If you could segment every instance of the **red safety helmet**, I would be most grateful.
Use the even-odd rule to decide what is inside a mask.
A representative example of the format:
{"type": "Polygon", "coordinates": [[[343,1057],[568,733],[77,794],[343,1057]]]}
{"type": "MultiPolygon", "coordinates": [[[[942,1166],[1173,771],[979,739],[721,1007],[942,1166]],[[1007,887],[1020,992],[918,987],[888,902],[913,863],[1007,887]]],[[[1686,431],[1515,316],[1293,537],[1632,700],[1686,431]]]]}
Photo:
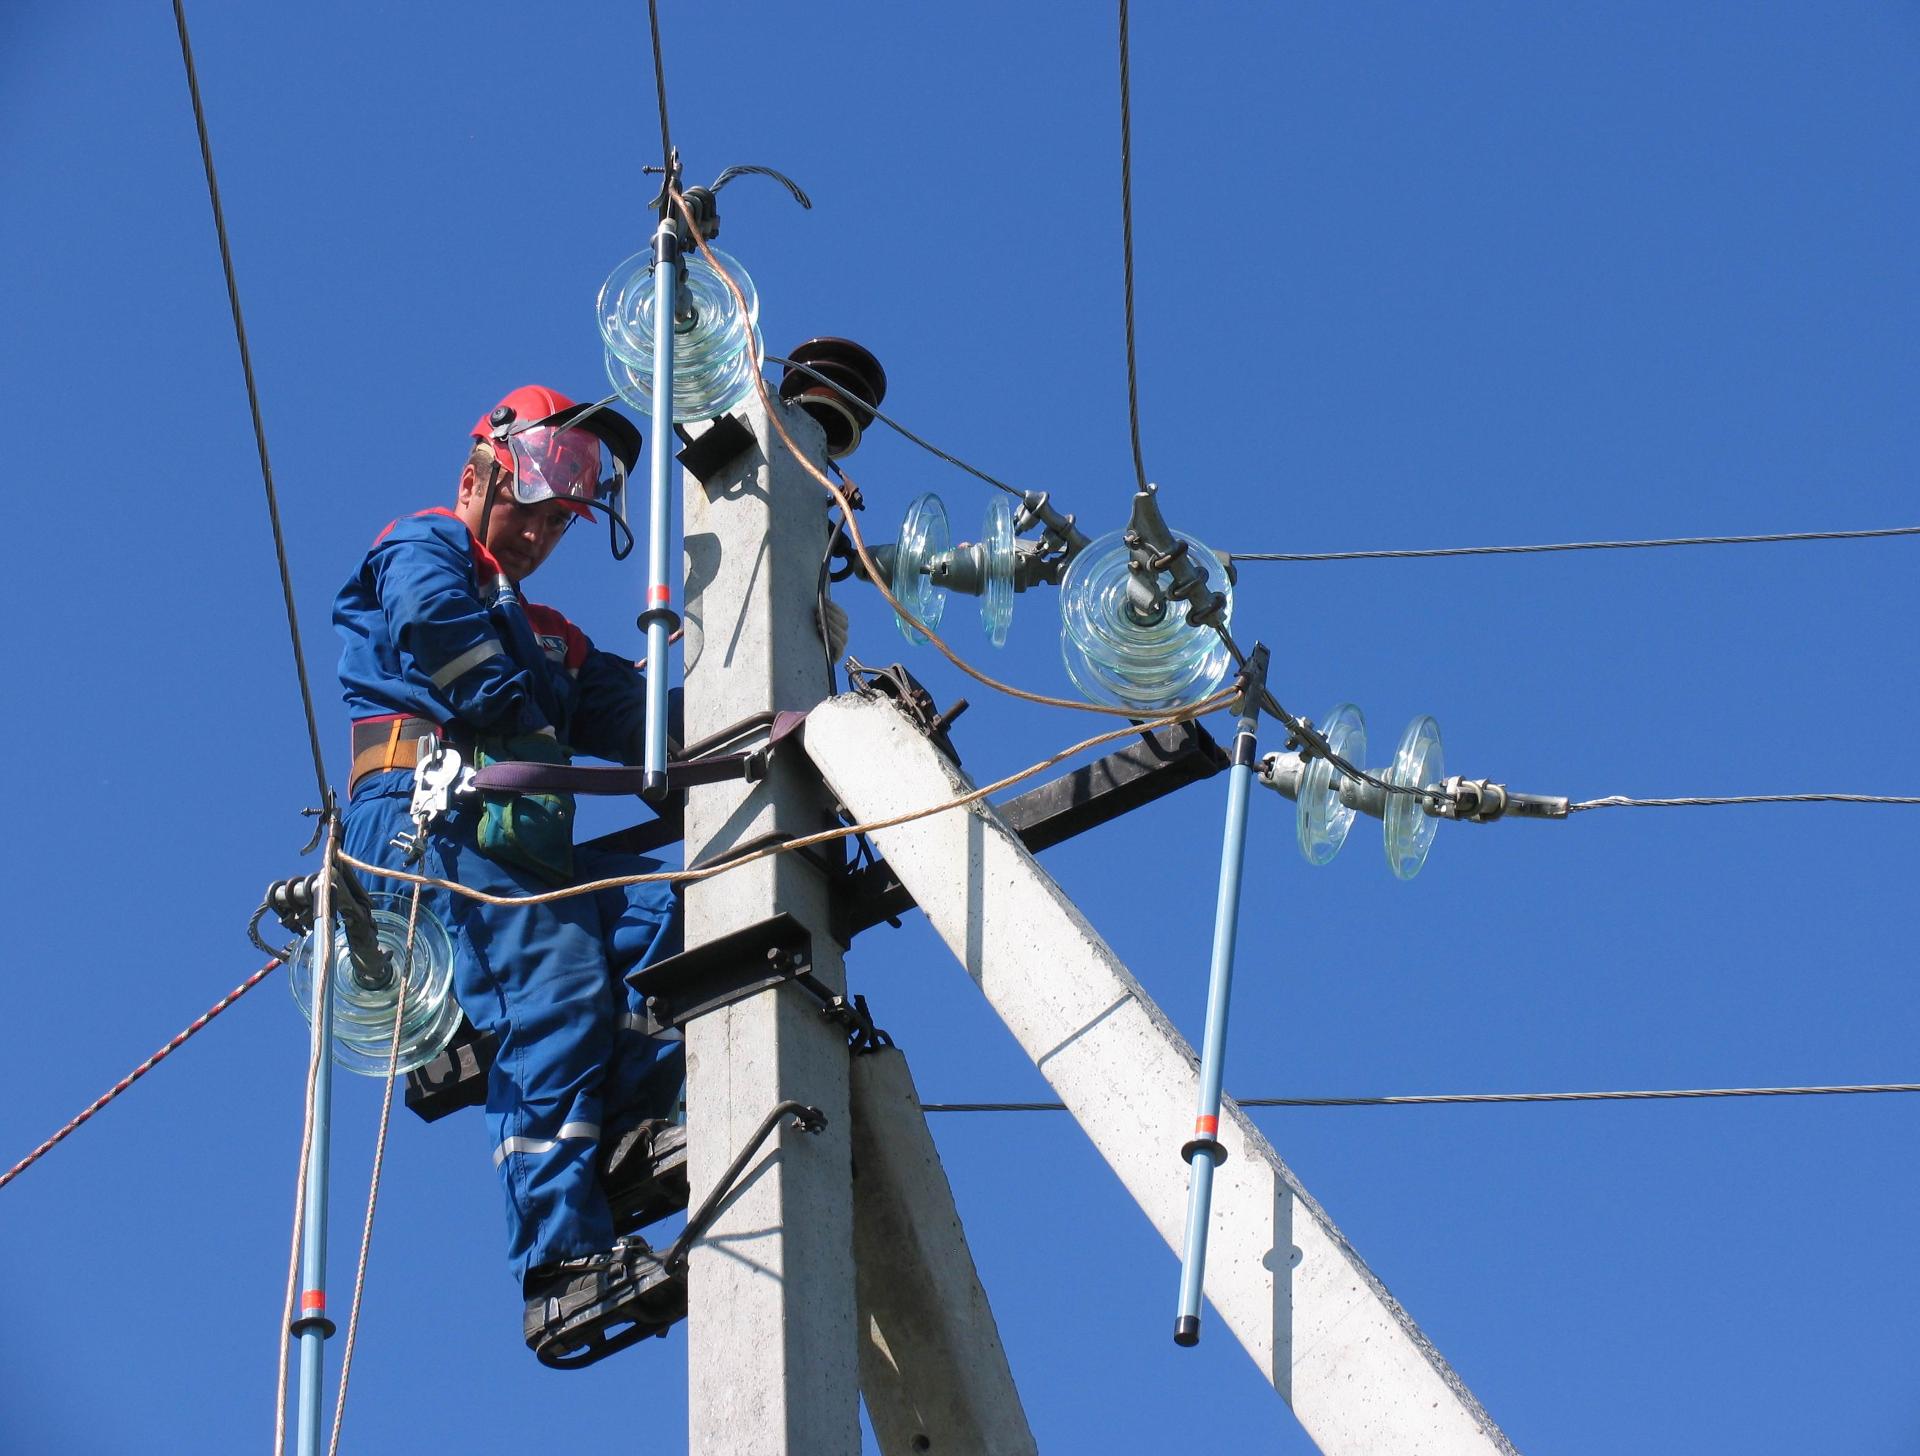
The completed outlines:
{"type": "Polygon", "coordinates": [[[625,480],[637,462],[642,435],[631,422],[603,404],[579,404],[546,386],[529,385],[514,389],[473,426],[473,439],[491,445],[496,465],[508,475],[514,500],[524,506],[555,498],[584,518],[598,505],[629,539],[623,512],[625,480]]]}

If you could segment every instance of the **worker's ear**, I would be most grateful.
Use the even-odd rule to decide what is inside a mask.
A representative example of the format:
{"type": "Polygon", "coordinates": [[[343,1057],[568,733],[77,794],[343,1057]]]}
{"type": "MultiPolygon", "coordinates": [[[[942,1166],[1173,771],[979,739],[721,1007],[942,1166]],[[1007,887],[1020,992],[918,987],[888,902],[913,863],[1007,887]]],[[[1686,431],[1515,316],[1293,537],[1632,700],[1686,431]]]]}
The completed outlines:
{"type": "Polygon", "coordinates": [[[464,506],[475,499],[480,488],[480,483],[474,467],[470,461],[464,468],[459,481],[457,504],[464,506]]]}

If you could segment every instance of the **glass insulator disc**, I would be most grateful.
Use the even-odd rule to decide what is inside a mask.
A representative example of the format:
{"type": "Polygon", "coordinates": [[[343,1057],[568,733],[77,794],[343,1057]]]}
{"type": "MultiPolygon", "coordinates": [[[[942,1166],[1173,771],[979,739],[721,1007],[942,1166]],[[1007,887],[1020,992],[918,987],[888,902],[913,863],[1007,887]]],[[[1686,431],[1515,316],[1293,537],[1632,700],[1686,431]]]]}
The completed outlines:
{"type": "MultiPolygon", "coordinates": [[[[1339,788],[1345,776],[1325,758],[1316,756],[1305,765],[1297,792],[1296,824],[1299,847],[1309,863],[1321,866],[1331,861],[1343,846],[1355,816],[1355,808],[1340,801],[1339,788]]],[[[1331,711],[1320,728],[1332,751],[1353,765],[1366,762],[1367,740],[1363,714],[1354,704],[1342,703],[1331,711]]]]}
{"type": "MultiPolygon", "coordinates": [[[[1388,862],[1396,877],[1411,880],[1423,866],[1439,822],[1437,817],[1425,812],[1423,798],[1408,794],[1387,794],[1384,815],[1384,842],[1388,862]]],[[[1421,716],[1412,721],[1401,738],[1393,763],[1383,777],[1391,784],[1407,788],[1423,788],[1436,785],[1444,776],[1444,759],[1440,731],[1432,716],[1421,716]]]]}
{"type": "MultiPolygon", "coordinates": [[[[930,629],[937,629],[948,593],[934,583],[926,568],[930,559],[947,551],[951,540],[946,512],[940,497],[930,491],[912,501],[903,519],[895,552],[890,588],[898,603],[930,629]]],[[[917,644],[927,642],[926,635],[896,613],[896,622],[907,641],[917,644]]]]}

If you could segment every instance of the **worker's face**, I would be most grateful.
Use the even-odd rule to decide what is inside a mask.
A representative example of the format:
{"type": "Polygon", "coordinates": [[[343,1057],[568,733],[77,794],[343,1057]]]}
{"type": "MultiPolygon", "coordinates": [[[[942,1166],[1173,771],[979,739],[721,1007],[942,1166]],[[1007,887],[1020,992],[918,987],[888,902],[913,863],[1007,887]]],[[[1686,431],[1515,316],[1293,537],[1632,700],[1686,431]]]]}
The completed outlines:
{"type": "Polygon", "coordinates": [[[491,512],[487,508],[487,480],[469,464],[461,478],[456,514],[499,562],[506,575],[516,583],[533,573],[547,558],[575,517],[574,512],[558,500],[548,499],[524,506],[515,501],[510,480],[504,476],[495,488],[491,512]]]}

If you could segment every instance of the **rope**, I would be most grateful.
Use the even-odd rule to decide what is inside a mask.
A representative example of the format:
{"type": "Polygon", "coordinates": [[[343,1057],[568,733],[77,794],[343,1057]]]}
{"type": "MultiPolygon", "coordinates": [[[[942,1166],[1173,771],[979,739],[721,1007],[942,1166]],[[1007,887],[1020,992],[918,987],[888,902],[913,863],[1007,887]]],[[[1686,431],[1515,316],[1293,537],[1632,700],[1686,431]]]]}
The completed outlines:
{"type": "Polygon", "coordinates": [[[229,240],[182,0],[172,1],[233,320],[245,381],[298,682],[321,803],[330,803],[331,795],[304,656],[292,582],[255,377],[245,328],[229,240]]]}
{"type": "Polygon", "coordinates": [[[1190,720],[1225,705],[1235,694],[1231,688],[1178,711],[1085,739],[1017,772],[939,804],[882,819],[806,835],[711,865],[679,871],[664,871],[609,878],[546,892],[519,896],[492,895],[450,880],[364,862],[341,851],[337,860],[367,874],[421,886],[434,886],[482,903],[505,906],[542,904],[640,883],[685,883],[705,880],[779,854],[886,829],[969,805],[1094,746],[1190,720]]]}
{"type": "MultiPolygon", "coordinates": [[[[1239,1107],[1336,1107],[1624,1101],[1920,1092],[1920,1084],[1886,1084],[1690,1089],[1552,1092],[1538,1093],[1393,1095],[1365,1097],[1288,1098],[1282,1097],[1234,1099],[1239,1107]]],[[[970,1102],[922,1104],[922,1112],[1065,1112],[1065,1105],[1057,1102],[970,1102]]]]}
{"type": "Polygon", "coordinates": [[[1383,559],[1409,559],[1573,551],[1841,540],[1920,535],[1920,525],[1845,531],[1825,531],[1732,536],[1710,536],[1425,549],[1357,551],[1318,553],[1227,553],[1232,561],[1311,562],[1383,559]]]}
{"type": "Polygon", "coordinates": [[[329,1456],[337,1456],[364,1288],[376,1205],[379,1192],[397,1072],[398,1053],[405,1011],[407,978],[410,974],[422,887],[416,886],[411,900],[401,968],[399,972],[388,1068],[346,1336],[329,1446],[329,1456]]]}
{"type": "Polygon", "coordinates": [[[0,1189],[5,1186],[129,1089],[162,1061],[279,966],[282,962],[276,958],[261,967],[155,1052],[55,1133],[0,1176],[0,1189]]]}
{"type": "MultiPolygon", "coordinates": [[[[1138,709],[1103,705],[1029,692],[989,676],[960,657],[938,634],[901,605],[890,589],[870,553],[846,494],[800,450],[783,422],[759,367],[765,360],[757,357],[753,380],[769,422],[794,459],[821,485],[841,508],[844,523],[867,576],[898,615],[918,631],[957,669],[985,686],[1021,700],[1054,707],[1109,716],[1128,717],[1137,715],[1138,709]]],[[[669,192],[706,260],[723,281],[744,315],[749,310],[738,284],[718,261],[705,239],[700,237],[682,194],[674,187],[669,192]]],[[[858,488],[850,475],[842,475],[850,487],[858,488]]]]}
{"type": "Polygon", "coordinates": [[[1118,36],[1119,40],[1119,78],[1121,141],[1120,155],[1123,235],[1125,320],[1129,419],[1133,460],[1139,489],[1144,492],[1148,487],[1140,443],[1134,308],[1134,268],[1130,147],[1129,0],[1119,0],[1118,36]]]}
{"type": "Polygon", "coordinates": [[[1617,807],[1682,807],[1782,803],[1838,803],[1896,805],[1920,805],[1920,796],[1884,796],[1853,794],[1779,794],[1715,797],[1645,798],[1614,796],[1568,804],[1568,812],[1617,807]]]}
{"type": "Polygon", "coordinates": [[[280,1329],[275,1408],[274,1456],[286,1456],[286,1410],[292,1340],[290,1334],[296,1310],[308,1185],[308,1176],[317,1109],[317,1084],[323,1059],[329,1051],[329,1029],[321,1026],[321,988],[331,972],[332,865],[338,852],[338,817],[329,813],[325,822],[326,843],[322,858],[323,870],[317,880],[315,925],[326,931],[314,941],[312,1033],[306,1080],[290,1256],[280,1329]]]}

